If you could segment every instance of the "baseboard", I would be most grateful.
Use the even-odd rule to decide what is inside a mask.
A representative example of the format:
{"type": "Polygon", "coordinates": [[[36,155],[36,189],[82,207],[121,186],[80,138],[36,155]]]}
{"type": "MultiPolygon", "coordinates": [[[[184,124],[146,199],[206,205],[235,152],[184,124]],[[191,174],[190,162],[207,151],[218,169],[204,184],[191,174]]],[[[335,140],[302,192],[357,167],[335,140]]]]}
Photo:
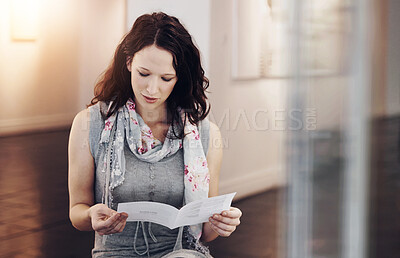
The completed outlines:
{"type": "Polygon", "coordinates": [[[0,120],[0,135],[1,137],[5,136],[21,134],[27,133],[65,128],[69,128],[71,126],[73,119],[76,114],[59,114],[55,115],[39,116],[34,117],[11,119],[6,119],[0,120]]]}
{"type": "Polygon", "coordinates": [[[246,173],[245,175],[226,180],[221,178],[219,185],[219,194],[224,194],[234,192],[238,192],[233,200],[238,200],[246,197],[252,195],[274,188],[286,185],[285,175],[284,177],[283,172],[283,168],[269,168],[259,171],[255,171],[251,173],[246,173]]]}

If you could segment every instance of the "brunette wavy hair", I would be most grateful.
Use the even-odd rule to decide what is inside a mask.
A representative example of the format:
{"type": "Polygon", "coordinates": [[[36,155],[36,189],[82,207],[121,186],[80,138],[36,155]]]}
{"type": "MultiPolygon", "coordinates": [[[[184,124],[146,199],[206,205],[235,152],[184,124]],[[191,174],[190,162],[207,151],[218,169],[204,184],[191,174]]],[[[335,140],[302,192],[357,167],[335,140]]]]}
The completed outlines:
{"type": "MultiPolygon", "coordinates": [[[[127,61],[132,59],[135,53],[148,46],[155,45],[170,52],[173,57],[173,66],[176,72],[177,80],[173,90],[167,100],[167,108],[171,115],[173,125],[175,121],[180,121],[178,111],[178,107],[182,108],[185,112],[185,116],[191,123],[196,125],[208,115],[210,108],[205,92],[209,85],[209,81],[205,76],[201,63],[199,50],[194,44],[191,36],[188,32],[176,17],[170,16],[162,12],[155,12],[155,13],[143,15],[137,18],[128,34],[126,34],[116,49],[112,62],[102,75],[96,84],[94,92],[95,97],[93,98],[88,106],[93,105],[100,101],[108,103],[112,100],[114,101],[106,115],[108,117],[117,112],[118,109],[126,103],[129,98],[135,99],[131,83],[131,74],[127,68],[127,61]]],[[[174,135],[183,138],[183,132],[176,133],[174,129],[174,135]]]]}

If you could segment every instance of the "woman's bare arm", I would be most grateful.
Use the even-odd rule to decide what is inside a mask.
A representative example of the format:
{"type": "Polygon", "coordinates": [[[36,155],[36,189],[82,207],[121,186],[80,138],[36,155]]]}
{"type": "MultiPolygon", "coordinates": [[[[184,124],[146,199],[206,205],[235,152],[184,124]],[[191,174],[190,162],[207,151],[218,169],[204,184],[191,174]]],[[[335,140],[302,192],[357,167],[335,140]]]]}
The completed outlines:
{"type": "MultiPolygon", "coordinates": [[[[217,196],[218,192],[219,176],[223,153],[222,147],[222,139],[220,131],[218,127],[214,123],[210,122],[210,131],[209,146],[206,159],[207,159],[208,167],[210,175],[209,197],[217,196]]],[[[218,237],[218,235],[211,227],[210,222],[203,223],[203,230],[201,240],[205,242],[211,241],[218,237]]]]}
{"type": "Polygon", "coordinates": [[[69,141],[68,154],[68,170],[68,182],[70,202],[70,210],[69,215],[73,226],[79,230],[86,231],[92,230],[91,220],[89,212],[89,208],[94,204],[94,194],[93,190],[94,178],[94,160],[90,152],[89,141],[89,136],[90,116],[89,109],[85,109],[76,115],[71,128],[69,141]]]}
{"type": "Polygon", "coordinates": [[[70,134],[68,154],[69,152],[69,178],[70,214],[70,219],[74,227],[83,231],[89,231],[93,230],[98,231],[101,235],[121,232],[124,229],[128,215],[125,213],[118,213],[103,204],[94,204],[94,176],[95,170],[94,160],[91,154],[89,144],[90,111],[86,109],[77,114],[73,122],[70,134]]]}
{"type": "MultiPolygon", "coordinates": [[[[221,212],[221,214],[214,214],[211,218],[210,216],[209,222],[203,223],[203,228],[201,240],[205,242],[208,242],[213,240],[219,236],[227,237],[233,232],[240,223],[240,218],[242,213],[239,209],[234,207],[230,207],[230,209],[225,211],[221,212]]],[[[222,149],[223,147],[221,134],[219,128],[215,124],[210,122],[210,138],[209,149],[207,155],[207,161],[209,169],[210,175],[210,182],[209,197],[216,196],[218,195],[218,188],[219,176],[223,153],[222,149]]]]}

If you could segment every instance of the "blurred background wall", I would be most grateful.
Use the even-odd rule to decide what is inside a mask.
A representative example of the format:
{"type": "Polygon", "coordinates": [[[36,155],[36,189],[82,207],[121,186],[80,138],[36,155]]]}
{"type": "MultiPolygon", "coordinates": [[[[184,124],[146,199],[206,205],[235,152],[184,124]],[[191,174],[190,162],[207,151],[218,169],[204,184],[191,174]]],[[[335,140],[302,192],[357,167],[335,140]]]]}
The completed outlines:
{"type": "Polygon", "coordinates": [[[6,0],[0,2],[0,63],[0,135],[19,133],[40,129],[45,130],[57,127],[69,127],[75,114],[84,108],[90,101],[93,95],[93,89],[94,83],[100,74],[107,66],[113,54],[114,49],[125,31],[125,1],[110,1],[102,0],[76,1],[60,0],[56,1],[44,0],[34,1],[37,9],[31,11],[37,11],[37,35],[35,40],[28,41],[11,39],[11,9],[15,3],[23,5],[25,1],[14,1],[6,0]]]}
{"type": "MultiPolygon", "coordinates": [[[[389,0],[386,4],[386,9],[382,11],[384,15],[381,17],[382,23],[381,30],[385,31],[385,28],[389,28],[388,29],[384,42],[383,40],[384,45],[382,49],[387,53],[386,66],[387,64],[386,75],[386,83],[382,84],[386,86],[386,115],[396,115],[400,114],[400,75],[399,71],[400,63],[400,28],[399,30],[400,19],[399,15],[400,9],[400,2],[395,0],[389,0]]],[[[381,5],[381,0],[377,5],[383,6],[380,8],[385,8],[385,5],[381,5]]]]}
{"type": "MultiPolygon", "coordinates": [[[[218,124],[225,140],[224,157],[221,173],[221,192],[228,192],[237,191],[240,196],[248,195],[275,186],[282,185],[285,180],[284,173],[284,138],[287,125],[288,110],[285,108],[287,79],[281,78],[263,78],[236,80],[232,78],[232,47],[233,37],[232,30],[233,12],[233,1],[227,0],[211,1],[211,22],[210,71],[209,75],[211,83],[210,90],[210,99],[214,121],[218,124]]],[[[253,4],[246,1],[248,5],[253,4]]]]}

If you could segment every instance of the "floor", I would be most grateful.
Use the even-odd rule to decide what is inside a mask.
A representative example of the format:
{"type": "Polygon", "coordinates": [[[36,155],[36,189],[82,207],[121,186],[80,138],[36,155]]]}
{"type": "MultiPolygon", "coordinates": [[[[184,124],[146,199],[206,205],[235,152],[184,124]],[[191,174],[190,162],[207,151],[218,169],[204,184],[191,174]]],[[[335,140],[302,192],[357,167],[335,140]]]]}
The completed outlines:
{"type": "Polygon", "coordinates": [[[396,258],[400,257],[400,117],[395,117],[388,119],[380,119],[375,121],[372,126],[372,133],[373,137],[371,143],[372,148],[371,163],[372,178],[371,179],[371,193],[370,191],[371,202],[369,203],[371,212],[369,218],[370,243],[369,247],[370,257],[385,258],[396,258]]]}
{"type": "Polygon", "coordinates": [[[87,258],[90,251],[91,232],[80,232],[73,229],[68,218],[67,160],[68,131],[56,132],[4,138],[0,138],[0,162],[1,166],[0,181],[0,229],[0,257],[85,257],[79,254],[86,254],[87,258]]]}
{"type": "MultiPolygon", "coordinates": [[[[0,138],[0,208],[0,257],[90,257],[90,251],[93,245],[93,232],[79,232],[71,226],[68,217],[67,158],[68,130],[0,138]]],[[[400,118],[375,120],[372,129],[372,148],[371,165],[372,171],[370,212],[369,219],[369,257],[383,258],[400,257],[400,153],[399,148],[400,118]]],[[[274,189],[233,203],[243,211],[242,223],[230,238],[219,238],[208,245],[215,258],[272,258],[279,257],[278,252],[283,237],[278,218],[284,218],[280,212],[283,189],[274,189]]],[[[314,200],[316,204],[321,203],[320,214],[331,214],[330,205],[323,197],[323,193],[329,195],[335,188],[331,186],[338,183],[323,177],[319,199],[314,200]]],[[[328,227],[320,227],[321,231],[315,231],[315,235],[320,234],[320,239],[313,239],[316,250],[324,250],[323,236],[331,232],[328,227]]],[[[332,220],[330,225],[334,225],[338,221],[332,220]]],[[[338,244],[330,245],[334,247],[338,244]]]]}

